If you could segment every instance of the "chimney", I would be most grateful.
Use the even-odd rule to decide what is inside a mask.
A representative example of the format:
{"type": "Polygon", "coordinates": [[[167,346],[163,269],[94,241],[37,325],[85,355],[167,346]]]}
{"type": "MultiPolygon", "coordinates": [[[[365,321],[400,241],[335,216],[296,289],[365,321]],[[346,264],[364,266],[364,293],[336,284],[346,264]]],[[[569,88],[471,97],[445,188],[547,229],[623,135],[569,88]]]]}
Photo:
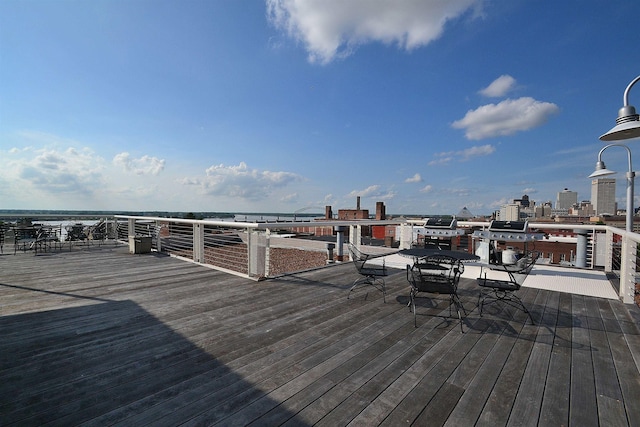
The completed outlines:
{"type": "Polygon", "coordinates": [[[332,212],[332,208],[330,205],[326,205],[328,206],[325,206],[325,219],[329,220],[332,219],[333,215],[332,212]]]}
{"type": "Polygon", "coordinates": [[[376,205],[376,220],[385,220],[386,218],[386,211],[385,207],[384,202],[377,202],[376,205]]]}
{"type": "Polygon", "coordinates": [[[357,204],[356,209],[359,210],[360,210],[360,196],[357,196],[357,204]]]}

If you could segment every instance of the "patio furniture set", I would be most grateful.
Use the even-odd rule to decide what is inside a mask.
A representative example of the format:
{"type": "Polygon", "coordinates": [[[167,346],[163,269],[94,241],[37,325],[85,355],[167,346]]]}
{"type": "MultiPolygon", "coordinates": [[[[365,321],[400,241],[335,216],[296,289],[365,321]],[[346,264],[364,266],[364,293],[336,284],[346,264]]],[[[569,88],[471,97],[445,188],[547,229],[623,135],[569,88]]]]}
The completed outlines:
{"type": "MultiPolygon", "coordinates": [[[[476,261],[480,257],[466,252],[425,248],[413,248],[399,251],[400,255],[408,257],[414,261],[406,266],[406,277],[410,287],[408,306],[410,311],[414,313],[414,324],[417,328],[416,309],[416,298],[425,294],[429,295],[429,299],[433,307],[437,307],[437,301],[433,299],[440,295],[448,296],[449,310],[449,318],[453,318],[451,309],[455,308],[457,320],[463,333],[463,317],[468,314],[458,295],[458,283],[463,272],[465,261],[476,261]]],[[[534,324],[531,314],[516,293],[521,287],[525,279],[532,269],[540,254],[533,251],[523,255],[512,264],[482,264],[480,276],[475,280],[480,288],[477,305],[481,316],[485,306],[494,303],[505,304],[523,311],[528,315],[530,320],[534,324]]],[[[360,277],[351,286],[348,297],[355,290],[365,285],[371,286],[383,294],[383,301],[386,302],[385,277],[389,275],[389,270],[382,259],[382,263],[371,261],[382,256],[363,253],[355,245],[349,244],[351,258],[360,277]]]]}

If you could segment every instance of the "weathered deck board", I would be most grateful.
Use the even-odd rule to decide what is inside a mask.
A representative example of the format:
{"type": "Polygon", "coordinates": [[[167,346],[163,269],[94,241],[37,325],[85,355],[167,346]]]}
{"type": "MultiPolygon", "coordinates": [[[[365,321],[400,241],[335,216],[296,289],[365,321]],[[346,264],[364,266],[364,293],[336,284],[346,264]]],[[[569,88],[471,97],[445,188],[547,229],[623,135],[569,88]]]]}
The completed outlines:
{"type": "Polygon", "coordinates": [[[571,315],[571,294],[558,294],[558,313],[556,319],[552,349],[545,385],[540,417],[540,425],[569,425],[569,402],[571,378],[571,315]]]}
{"type": "Polygon", "coordinates": [[[479,317],[475,282],[461,281],[461,300],[469,312],[461,335],[457,319],[450,319],[446,298],[418,299],[418,329],[407,307],[408,295],[404,270],[388,278],[387,304],[377,290],[363,289],[345,298],[356,271],[349,263],[260,282],[256,282],[157,254],[130,255],[124,247],[104,246],[38,254],[1,255],[0,260],[0,425],[248,425],[492,425],[640,424],[640,331],[636,320],[620,302],[523,288],[521,296],[534,317],[533,326],[524,312],[492,303],[479,317]]]}
{"type": "Polygon", "coordinates": [[[592,345],[589,332],[586,306],[584,297],[573,295],[572,314],[573,319],[572,338],[571,385],[570,414],[570,425],[579,425],[583,426],[598,425],[598,419],[595,382],[592,357],[592,345]]]}

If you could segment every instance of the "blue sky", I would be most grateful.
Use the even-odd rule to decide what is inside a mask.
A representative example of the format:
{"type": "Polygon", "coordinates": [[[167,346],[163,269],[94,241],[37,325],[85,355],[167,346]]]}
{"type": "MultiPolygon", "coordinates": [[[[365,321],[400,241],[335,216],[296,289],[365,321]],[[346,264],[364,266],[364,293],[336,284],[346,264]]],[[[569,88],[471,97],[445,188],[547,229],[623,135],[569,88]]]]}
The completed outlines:
{"type": "MultiPolygon", "coordinates": [[[[640,73],[639,33],[640,9],[634,0],[493,1],[467,0],[354,0],[64,1],[0,1],[0,208],[12,209],[74,209],[275,212],[286,213],[355,207],[356,195],[373,213],[376,201],[384,201],[390,214],[455,214],[466,205],[473,214],[486,214],[525,194],[538,203],[552,200],[564,187],[577,192],[579,200],[590,199],[590,178],[601,143],[597,137],[613,127],[625,87],[640,73]]],[[[626,150],[614,148],[605,152],[606,166],[617,171],[620,207],[625,205],[626,150]]],[[[630,91],[630,104],[640,107],[640,87],[630,91]]],[[[627,141],[632,150],[640,152],[640,139],[627,141]]]]}

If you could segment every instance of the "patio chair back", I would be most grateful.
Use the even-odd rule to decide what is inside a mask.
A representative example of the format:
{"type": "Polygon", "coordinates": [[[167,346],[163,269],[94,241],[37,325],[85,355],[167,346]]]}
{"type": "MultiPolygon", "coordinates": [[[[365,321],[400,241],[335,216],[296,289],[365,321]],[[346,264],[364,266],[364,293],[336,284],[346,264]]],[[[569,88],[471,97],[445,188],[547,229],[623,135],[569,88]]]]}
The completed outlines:
{"type": "Polygon", "coordinates": [[[521,299],[514,293],[520,289],[526,278],[533,268],[540,254],[534,250],[518,260],[515,264],[507,265],[500,264],[496,265],[491,265],[490,270],[497,271],[501,271],[507,273],[506,279],[487,278],[487,271],[477,279],[477,283],[481,288],[478,300],[481,315],[485,305],[496,302],[500,302],[522,310],[528,315],[533,325],[534,322],[533,318],[521,299]]]}
{"type": "Polygon", "coordinates": [[[414,314],[414,324],[417,328],[415,301],[419,293],[440,294],[449,295],[449,315],[451,318],[452,312],[452,305],[455,306],[460,325],[462,332],[462,319],[461,310],[466,316],[466,311],[462,305],[457,293],[458,285],[461,275],[464,271],[464,265],[460,260],[444,255],[432,255],[421,259],[412,265],[407,267],[407,279],[410,285],[410,300],[408,304],[411,310],[414,314]]]}
{"type": "Polygon", "coordinates": [[[384,258],[382,258],[382,263],[372,263],[371,260],[375,258],[380,258],[380,256],[370,254],[366,254],[362,252],[354,245],[350,243],[348,246],[351,260],[352,260],[357,271],[360,276],[352,285],[349,292],[348,299],[352,291],[362,285],[370,285],[383,293],[383,301],[386,302],[386,290],[384,277],[388,275],[388,270],[385,265],[384,258]]]}

